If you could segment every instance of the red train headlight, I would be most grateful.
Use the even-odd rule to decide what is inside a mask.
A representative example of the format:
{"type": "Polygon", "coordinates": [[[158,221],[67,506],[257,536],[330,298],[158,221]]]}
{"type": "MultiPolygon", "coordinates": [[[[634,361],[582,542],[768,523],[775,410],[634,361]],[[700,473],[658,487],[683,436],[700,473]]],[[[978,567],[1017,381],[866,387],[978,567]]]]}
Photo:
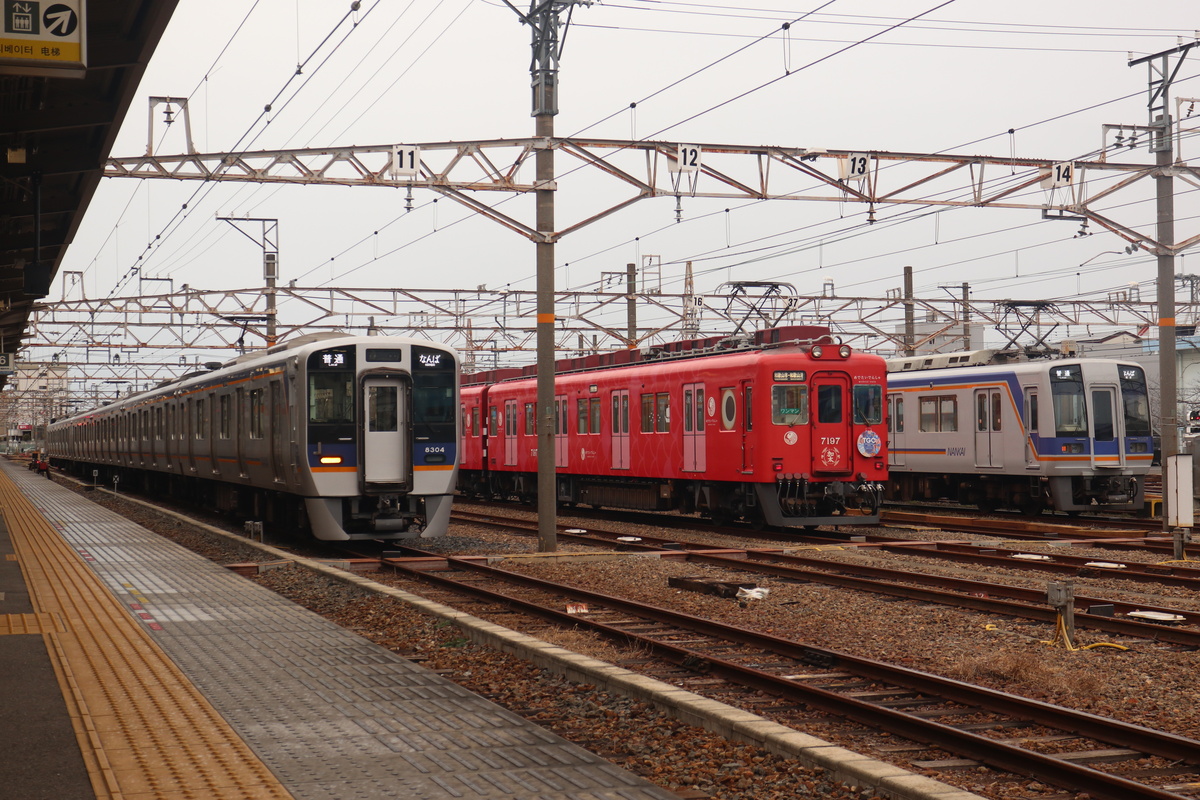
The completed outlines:
{"type": "Polygon", "coordinates": [[[848,358],[851,354],[851,347],[848,345],[841,345],[839,348],[839,355],[843,358],[848,358]]]}
{"type": "Polygon", "coordinates": [[[816,345],[811,348],[810,354],[813,358],[820,359],[823,354],[823,349],[820,345],[816,345]]]}

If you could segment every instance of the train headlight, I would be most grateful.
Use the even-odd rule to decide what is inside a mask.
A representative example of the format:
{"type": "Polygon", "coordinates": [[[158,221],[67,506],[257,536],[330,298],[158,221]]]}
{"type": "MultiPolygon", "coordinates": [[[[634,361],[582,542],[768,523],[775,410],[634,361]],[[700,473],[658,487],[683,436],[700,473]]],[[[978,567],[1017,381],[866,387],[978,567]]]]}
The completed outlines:
{"type": "Polygon", "coordinates": [[[814,345],[810,351],[813,358],[820,359],[823,354],[823,348],[819,345],[814,345]]]}
{"type": "Polygon", "coordinates": [[[843,358],[848,358],[851,354],[851,347],[848,345],[841,345],[839,348],[839,355],[843,358]]]}
{"type": "Polygon", "coordinates": [[[320,463],[324,465],[336,465],[341,464],[343,460],[341,456],[322,456],[320,459],[320,463]]]}

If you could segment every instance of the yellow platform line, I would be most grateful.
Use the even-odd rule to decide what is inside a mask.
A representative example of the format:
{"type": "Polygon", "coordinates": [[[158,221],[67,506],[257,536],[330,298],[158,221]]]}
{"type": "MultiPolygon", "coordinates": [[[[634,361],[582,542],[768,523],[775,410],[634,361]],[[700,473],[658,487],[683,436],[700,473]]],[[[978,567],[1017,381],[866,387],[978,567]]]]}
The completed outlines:
{"type": "Polygon", "coordinates": [[[11,478],[0,469],[0,504],[34,608],[33,620],[7,621],[8,625],[32,625],[41,631],[54,666],[96,797],[101,800],[287,800],[291,795],[77,554],[19,490],[11,478]]]}

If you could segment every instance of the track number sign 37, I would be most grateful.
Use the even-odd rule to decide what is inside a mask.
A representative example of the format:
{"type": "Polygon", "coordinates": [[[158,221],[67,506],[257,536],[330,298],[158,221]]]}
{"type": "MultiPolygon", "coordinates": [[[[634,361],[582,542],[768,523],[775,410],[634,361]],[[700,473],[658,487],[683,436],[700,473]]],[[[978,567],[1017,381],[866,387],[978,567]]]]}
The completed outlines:
{"type": "Polygon", "coordinates": [[[3,13],[3,23],[0,29],[0,73],[42,75],[61,75],[65,72],[82,71],[86,66],[86,41],[85,0],[1,0],[3,13]]]}

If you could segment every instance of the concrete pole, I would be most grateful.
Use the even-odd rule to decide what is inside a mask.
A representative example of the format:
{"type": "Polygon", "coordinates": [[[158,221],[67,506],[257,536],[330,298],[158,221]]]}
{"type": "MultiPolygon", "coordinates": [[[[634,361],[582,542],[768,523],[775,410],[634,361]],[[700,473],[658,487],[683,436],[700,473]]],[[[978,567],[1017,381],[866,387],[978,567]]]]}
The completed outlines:
{"type": "Polygon", "coordinates": [[[905,356],[915,356],[915,319],[913,277],[913,268],[909,266],[904,266],[904,308],[905,330],[904,334],[905,356]]]}

